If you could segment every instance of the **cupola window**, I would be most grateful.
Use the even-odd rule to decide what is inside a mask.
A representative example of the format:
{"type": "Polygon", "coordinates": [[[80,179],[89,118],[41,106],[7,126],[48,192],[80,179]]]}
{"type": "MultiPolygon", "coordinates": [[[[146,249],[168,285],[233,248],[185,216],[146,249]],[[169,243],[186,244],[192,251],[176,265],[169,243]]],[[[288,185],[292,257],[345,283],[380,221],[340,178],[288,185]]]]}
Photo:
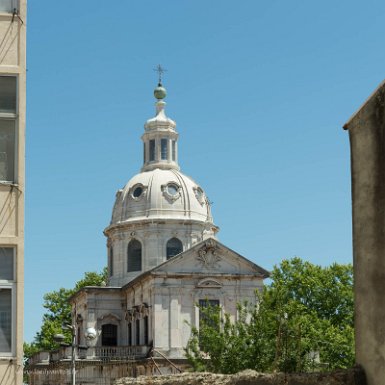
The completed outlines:
{"type": "Polygon", "coordinates": [[[149,141],[149,161],[154,161],[155,159],[155,140],[153,139],[149,141]]]}
{"type": "Polygon", "coordinates": [[[171,203],[172,203],[181,197],[181,187],[177,184],[174,182],[170,182],[166,184],[161,186],[162,191],[165,198],[171,203]]]}
{"type": "Polygon", "coordinates": [[[197,199],[199,203],[203,206],[205,202],[205,196],[203,190],[199,187],[194,187],[193,190],[197,199]]]}
{"type": "Polygon", "coordinates": [[[167,144],[168,140],[164,138],[162,138],[161,141],[161,160],[167,160],[168,158],[167,144]]]}
{"type": "Polygon", "coordinates": [[[167,190],[168,194],[172,195],[173,196],[177,194],[179,190],[179,187],[175,184],[171,183],[167,185],[167,190]]]}
{"type": "Polygon", "coordinates": [[[134,239],[129,242],[127,250],[127,272],[132,272],[141,271],[142,267],[142,247],[141,243],[137,240],[134,239]]]}
{"type": "Polygon", "coordinates": [[[144,141],[143,146],[143,161],[145,164],[146,160],[146,144],[144,141]]]}
{"type": "Polygon", "coordinates": [[[172,161],[176,161],[176,142],[174,139],[172,142],[172,161]]]}
{"type": "Polygon", "coordinates": [[[180,254],[183,250],[183,245],[181,241],[177,238],[171,238],[167,243],[166,249],[167,259],[169,259],[174,256],[180,254]]]}
{"type": "Polygon", "coordinates": [[[133,192],[133,197],[136,198],[140,197],[143,192],[143,188],[140,186],[139,186],[135,188],[133,192]]]}

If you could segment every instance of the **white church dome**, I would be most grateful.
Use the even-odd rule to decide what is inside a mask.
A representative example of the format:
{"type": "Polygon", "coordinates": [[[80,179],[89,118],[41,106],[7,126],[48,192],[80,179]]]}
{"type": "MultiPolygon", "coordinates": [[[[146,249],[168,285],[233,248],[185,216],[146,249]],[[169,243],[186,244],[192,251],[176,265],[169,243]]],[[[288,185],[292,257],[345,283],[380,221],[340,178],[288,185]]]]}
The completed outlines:
{"type": "Polygon", "coordinates": [[[112,215],[111,225],[151,219],[166,219],[189,220],[212,223],[212,219],[211,215],[209,202],[202,188],[190,178],[175,169],[163,169],[157,168],[152,170],[140,173],[134,176],[126,185],[123,189],[118,191],[112,215]]]}
{"type": "Polygon", "coordinates": [[[209,201],[202,188],[191,178],[181,173],[178,161],[178,134],[175,121],[167,117],[165,111],[165,101],[166,91],[160,81],[154,93],[157,100],[155,117],[147,120],[144,126],[144,132],[141,137],[143,143],[144,157],[141,172],[130,179],[123,189],[118,190],[113,208],[111,222],[104,232],[107,238],[109,281],[109,286],[122,286],[129,282],[140,274],[151,269],[185,250],[206,239],[215,237],[219,229],[213,222],[209,201]]]}

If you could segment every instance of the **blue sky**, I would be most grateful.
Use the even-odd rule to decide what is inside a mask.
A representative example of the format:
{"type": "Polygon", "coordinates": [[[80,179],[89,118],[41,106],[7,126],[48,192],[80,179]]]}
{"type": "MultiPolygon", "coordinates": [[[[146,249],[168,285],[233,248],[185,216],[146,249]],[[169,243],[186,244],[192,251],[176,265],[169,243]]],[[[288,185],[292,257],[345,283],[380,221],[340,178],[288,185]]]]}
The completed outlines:
{"type": "Polygon", "coordinates": [[[226,245],[268,270],[285,258],[298,256],[320,265],[352,262],[349,139],[342,126],[384,78],[385,3],[381,1],[329,0],[210,1],[204,0],[135,1],[119,0],[114,2],[74,1],[30,0],[28,7],[27,160],[25,255],[25,339],[30,342],[41,325],[43,294],[64,287],[71,287],[87,271],[100,271],[106,263],[105,239],[102,230],[108,225],[115,194],[141,167],[142,157],[141,137],[144,122],[154,115],[153,89],[158,81],[153,69],[159,62],[168,70],[163,82],[168,91],[167,114],[176,121],[179,134],[179,159],[182,171],[191,176],[203,187],[213,204],[214,221],[221,228],[219,239],[226,245]]]}

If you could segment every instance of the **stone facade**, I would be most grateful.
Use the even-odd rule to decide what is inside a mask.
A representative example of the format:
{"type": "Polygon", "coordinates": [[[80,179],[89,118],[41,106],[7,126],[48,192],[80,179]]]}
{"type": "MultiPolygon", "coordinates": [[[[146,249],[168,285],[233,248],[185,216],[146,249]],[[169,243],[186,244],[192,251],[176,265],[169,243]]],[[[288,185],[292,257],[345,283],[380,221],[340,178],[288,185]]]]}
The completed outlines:
{"type": "MultiPolygon", "coordinates": [[[[176,123],[165,115],[165,90],[160,83],[156,90],[156,115],[145,123],[145,131],[142,137],[144,148],[144,160],[141,172],[130,179],[124,188],[117,191],[110,224],[104,231],[107,238],[107,252],[109,279],[105,287],[84,287],[71,298],[73,313],[73,328],[76,332],[78,367],[77,376],[90,384],[110,384],[113,379],[127,375],[166,373],[182,370],[187,366],[184,351],[191,334],[191,327],[199,328],[200,311],[198,304],[219,305],[220,311],[228,313],[234,321],[237,317],[237,304],[245,301],[254,305],[257,300],[257,290],[261,290],[268,272],[219,242],[215,237],[219,229],[213,222],[210,205],[202,187],[179,170],[176,123]],[[108,373],[105,380],[99,379],[103,374],[108,373]],[[91,330],[94,339],[87,339],[91,330]]],[[[30,360],[30,385],[39,385],[43,382],[61,384],[68,380],[68,356],[63,352],[43,363],[40,356],[30,360]]]]}
{"type": "Polygon", "coordinates": [[[219,306],[235,320],[237,316],[237,303],[256,303],[256,291],[263,288],[263,280],[267,275],[266,271],[221,244],[216,240],[211,238],[200,243],[139,276],[121,288],[105,287],[88,287],[79,291],[72,299],[77,322],[80,344],[85,344],[84,335],[87,328],[95,328],[98,332],[98,336],[93,342],[88,342],[89,346],[103,346],[103,325],[116,325],[117,346],[140,346],[147,347],[147,351],[152,347],[169,358],[183,359],[185,347],[190,336],[191,325],[199,328],[199,301],[205,299],[218,301],[219,306]]]}
{"type": "Polygon", "coordinates": [[[25,180],[25,122],[26,100],[26,0],[0,0],[0,174],[0,263],[1,267],[0,276],[0,384],[5,385],[21,385],[23,376],[23,322],[24,258],[24,202],[25,180]]]}

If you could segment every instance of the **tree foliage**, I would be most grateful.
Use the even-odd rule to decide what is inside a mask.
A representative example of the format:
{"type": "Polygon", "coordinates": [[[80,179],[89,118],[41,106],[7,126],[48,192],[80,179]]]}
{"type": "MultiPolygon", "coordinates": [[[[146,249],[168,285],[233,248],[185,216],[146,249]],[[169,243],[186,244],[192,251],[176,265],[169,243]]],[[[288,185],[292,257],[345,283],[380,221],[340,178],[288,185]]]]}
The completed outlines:
{"type": "Polygon", "coordinates": [[[45,350],[51,350],[57,348],[57,344],[54,340],[54,335],[59,333],[64,334],[68,343],[71,341],[70,330],[63,330],[63,324],[71,324],[71,307],[68,299],[79,290],[86,286],[103,286],[107,279],[107,269],[105,268],[101,273],[93,272],[86,272],[83,278],[76,283],[74,288],[70,289],[60,288],[59,290],[50,292],[45,294],[43,306],[46,310],[43,316],[43,320],[41,328],[37,333],[32,343],[24,343],[24,356],[28,358],[38,351],[45,350]]]}
{"type": "Polygon", "coordinates": [[[228,314],[221,318],[220,313],[209,307],[200,309],[205,315],[199,329],[192,327],[192,335],[186,349],[186,355],[195,370],[205,370],[224,373],[234,373],[248,368],[263,372],[274,371],[283,371],[287,372],[329,369],[351,367],[354,363],[353,312],[353,277],[352,266],[335,264],[328,267],[317,266],[297,258],[282,261],[281,265],[274,268],[271,277],[272,281],[258,295],[258,306],[251,306],[247,303],[238,305],[238,316],[236,321],[232,323],[228,314]]]}

